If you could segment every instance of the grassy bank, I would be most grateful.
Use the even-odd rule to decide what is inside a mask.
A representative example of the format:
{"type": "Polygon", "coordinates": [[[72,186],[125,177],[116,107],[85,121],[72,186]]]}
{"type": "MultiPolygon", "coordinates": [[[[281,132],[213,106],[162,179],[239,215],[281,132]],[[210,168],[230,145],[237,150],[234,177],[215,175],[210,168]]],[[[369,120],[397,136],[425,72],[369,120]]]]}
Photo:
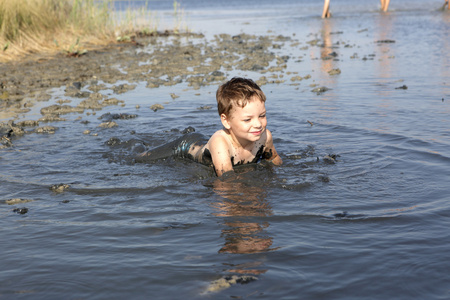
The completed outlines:
{"type": "MultiPolygon", "coordinates": [[[[112,1],[108,0],[103,1],[85,0],[0,0],[0,61],[7,61],[16,59],[31,53],[52,53],[61,52],[71,55],[79,55],[93,47],[113,42],[125,32],[130,30],[130,19],[124,20],[122,24],[116,24],[112,8],[112,1]]],[[[144,7],[140,14],[146,14],[144,7]]]]}

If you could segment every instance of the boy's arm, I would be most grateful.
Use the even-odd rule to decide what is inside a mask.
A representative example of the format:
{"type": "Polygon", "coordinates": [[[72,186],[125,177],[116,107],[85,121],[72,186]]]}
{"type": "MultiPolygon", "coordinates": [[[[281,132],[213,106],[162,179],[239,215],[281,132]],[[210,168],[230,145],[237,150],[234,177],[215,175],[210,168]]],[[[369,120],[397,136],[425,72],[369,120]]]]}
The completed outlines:
{"type": "Polygon", "coordinates": [[[280,165],[282,164],[282,160],[280,156],[278,154],[273,144],[273,140],[271,132],[268,130],[266,130],[267,134],[267,137],[265,149],[265,159],[275,165],[280,165]]]}
{"type": "Polygon", "coordinates": [[[225,138],[221,135],[214,134],[211,138],[210,143],[210,147],[209,145],[212,160],[217,176],[222,176],[226,172],[233,171],[233,168],[230,156],[229,148],[229,144],[225,138]]]}

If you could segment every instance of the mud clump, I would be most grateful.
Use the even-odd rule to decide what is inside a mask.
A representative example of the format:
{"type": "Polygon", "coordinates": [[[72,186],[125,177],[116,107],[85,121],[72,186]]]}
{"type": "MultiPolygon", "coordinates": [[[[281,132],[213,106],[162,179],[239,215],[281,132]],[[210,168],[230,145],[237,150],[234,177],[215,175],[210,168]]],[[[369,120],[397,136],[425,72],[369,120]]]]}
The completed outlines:
{"type": "Polygon", "coordinates": [[[119,94],[121,94],[134,89],[136,88],[136,85],[122,84],[121,85],[113,87],[113,89],[114,93],[119,94]]]}
{"type": "Polygon", "coordinates": [[[116,114],[107,113],[105,114],[103,114],[99,119],[108,121],[122,119],[120,120],[125,120],[137,118],[137,115],[135,114],[119,113],[121,114],[114,113],[116,114]]]}
{"type": "Polygon", "coordinates": [[[323,160],[327,163],[331,164],[335,164],[337,162],[337,158],[341,156],[340,155],[334,154],[328,154],[330,155],[325,155],[323,158],[323,160]]]}
{"type": "Polygon", "coordinates": [[[160,104],[155,104],[151,106],[150,105],[150,109],[151,109],[155,112],[161,109],[164,109],[164,106],[160,104]]]}
{"type": "Polygon", "coordinates": [[[21,136],[25,134],[25,133],[24,129],[20,126],[15,124],[12,120],[11,120],[6,123],[2,122],[0,124],[0,149],[10,147],[13,145],[12,140],[13,138],[21,136]]]}
{"type": "Polygon", "coordinates": [[[27,120],[19,122],[16,124],[21,127],[34,127],[39,126],[39,121],[31,120],[27,120]]]}
{"type": "Polygon", "coordinates": [[[54,192],[57,193],[61,193],[65,191],[71,187],[69,186],[71,185],[67,184],[59,183],[61,184],[57,184],[51,185],[49,189],[54,192]]]}
{"type": "Polygon", "coordinates": [[[6,204],[11,205],[15,205],[25,203],[31,202],[34,201],[30,199],[14,198],[13,199],[9,199],[5,201],[6,204]]]}
{"type": "Polygon", "coordinates": [[[24,207],[22,208],[17,208],[13,209],[13,213],[14,212],[18,214],[24,214],[28,213],[28,208],[24,207]]]}
{"type": "MultiPolygon", "coordinates": [[[[249,71],[261,74],[261,78],[254,78],[261,85],[269,83],[279,84],[285,81],[282,74],[287,67],[287,63],[291,58],[287,55],[278,55],[276,51],[283,51],[284,44],[292,39],[286,36],[259,36],[242,33],[238,35],[219,34],[208,40],[201,34],[164,32],[150,35],[137,34],[132,42],[112,44],[107,47],[91,50],[79,57],[68,57],[63,55],[49,56],[32,56],[21,61],[0,64],[0,110],[7,113],[13,119],[29,111],[36,101],[47,101],[53,98],[51,89],[63,87],[64,96],[68,98],[82,98],[77,106],[67,104],[74,99],[59,99],[56,103],[40,109],[41,117],[36,122],[21,123],[13,128],[1,129],[1,147],[10,147],[11,137],[25,134],[22,127],[38,127],[40,122],[58,122],[67,121],[62,115],[81,114],[88,110],[96,111],[112,105],[125,105],[125,101],[106,96],[105,89],[116,94],[123,94],[134,89],[140,84],[146,84],[146,88],[157,88],[163,86],[172,86],[183,83],[195,90],[204,86],[221,84],[226,80],[230,71],[249,71]]],[[[157,111],[165,107],[161,104],[153,104],[150,109],[157,111]]],[[[29,132],[51,133],[48,127],[29,132]]],[[[172,101],[179,95],[171,94],[172,101]]]]}
{"type": "Polygon", "coordinates": [[[313,89],[313,90],[310,91],[317,94],[317,95],[321,95],[321,94],[325,93],[325,92],[330,90],[331,89],[325,86],[321,86],[323,87],[318,87],[313,89]]]}
{"type": "Polygon", "coordinates": [[[58,128],[53,126],[42,126],[44,127],[39,127],[35,129],[36,134],[37,133],[44,134],[54,134],[55,132],[58,128]]]}
{"type": "Polygon", "coordinates": [[[329,71],[328,70],[328,74],[332,76],[335,75],[341,74],[341,71],[338,67],[337,69],[333,69],[329,71]]]}
{"type": "Polygon", "coordinates": [[[53,115],[57,115],[73,113],[82,113],[84,110],[81,108],[75,107],[68,105],[61,105],[55,104],[50,106],[42,108],[40,111],[42,115],[49,115],[47,114],[53,115]]]}
{"type": "Polygon", "coordinates": [[[116,127],[119,125],[116,122],[112,121],[107,121],[109,122],[104,122],[99,125],[99,127],[104,128],[111,128],[116,127]]]}
{"type": "Polygon", "coordinates": [[[206,290],[205,293],[209,293],[218,292],[228,288],[236,284],[247,284],[254,281],[258,280],[258,278],[254,276],[237,275],[234,275],[230,276],[226,276],[216,280],[212,282],[206,290]]]}
{"type": "Polygon", "coordinates": [[[66,121],[66,119],[65,118],[61,118],[60,116],[52,114],[48,114],[50,115],[45,115],[38,120],[40,122],[51,122],[66,121]]]}

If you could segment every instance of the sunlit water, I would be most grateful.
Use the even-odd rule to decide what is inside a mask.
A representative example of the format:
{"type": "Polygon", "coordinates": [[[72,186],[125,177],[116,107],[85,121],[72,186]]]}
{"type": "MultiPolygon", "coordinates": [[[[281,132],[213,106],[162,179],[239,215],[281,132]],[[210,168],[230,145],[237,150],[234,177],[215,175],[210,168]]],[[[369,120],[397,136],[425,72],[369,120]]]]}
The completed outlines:
{"type": "MultiPolygon", "coordinates": [[[[276,168],[260,166],[223,181],[211,176],[209,170],[195,163],[174,159],[148,164],[132,164],[128,158],[135,141],[143,141],[151,147],[167,142],[181,135],[180,131],[189,126],[208,136],[220,128],[215,106],[215,85],[193,90],[183,83],[173,87],[146,88],[144,82],[134,90],[116,97],[127,101],[125,107],[109,107],[92,115],[81,115],[88,125],[76,120],[78,114],[68,115],[69,121],[53,124],[60,129],[53,135],[27,135],[14,141],[14,148],[0,151],[1,225],[0,298],[61,299],[227,299],[232,298],[257,299],[448,299],[450,295],[450,136],[450,39],[449,34],[450,14],[436,10],[443,4],[438,1],[392,1],[389,14],[379,13],[379,1],[349,1],[332,1],[332,20],[320,20],[321,3],[281,1],[279,6],[268,1],[247,3],[235,16],[236,7],[202,1],[181,2],[186,22],[194,32],[203,32],[207,39],[217,33],[275,35],[289,36],[292,40],[273,52],[289,56],[282,83],[261,86],[267,96],[268,122],[284,164],[276,168]],[[98,117],[107,112],[138,114],[137,119],[117,120],[119,127],[100,130],[98,117]],[[217,289],[217,280],[234,274],[249,281],[217,289]],[[53,193],[48,187],[59,183],[71,184],[65,193],[53,193]],[[294,85],[288,71],[312,78],[294,85]],[[4,201],[13,198],[31,199],[35,201],[8,206],[4,201]],[[311,92],[314,83],[331,89],[321,95],[311,92]],[[317,37],[326,47],[303,47],[317,37]],[[331,154],[338,154],[336,163],[327,163],[322,157],[331,154]],[[112,147],[105,143],[114,136],[124,142],[112,147]],[[165,109],[154,112],[148,106],[164,102],[165,109]],[[28,214],[20,215],[11,210],[27,206],[28,214]],[[341,69],[341,74],[330,76],[328,70],[341,69]],[[332,52],[337,52],[335,59],[321,59],[332,52]],[[82,134],[87,128],[99,136],[82,134]],[[388,38],[396,43],[375,43],[388,38]],[[172,101],[170,92],[181,96],[172,101]],[[198,109],[210,105],[212,109],[198,109]]],[[[261,77],[259,73],[231,71],[226,76],[261,77]]],[[[39,119],[39,103],[24,119],[39,119]]],[[[168,15],[172,7],[150,1],[168,15]]],[[[54,99],[64,94],[62,88],[53,91],[54,99]]]]}

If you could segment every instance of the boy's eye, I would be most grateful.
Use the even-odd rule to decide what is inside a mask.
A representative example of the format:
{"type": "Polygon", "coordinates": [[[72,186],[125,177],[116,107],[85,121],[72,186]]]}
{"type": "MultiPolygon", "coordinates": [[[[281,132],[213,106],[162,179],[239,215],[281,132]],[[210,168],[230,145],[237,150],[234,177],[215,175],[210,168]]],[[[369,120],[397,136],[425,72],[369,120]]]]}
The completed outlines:
{"type": "Polygon", "coordinates": [[[266,114],[262,115],[261,114],[260,118],[265,118],[266,116],[266,114]]]}
{"type": "Polygon", "coordinates": [[[249,120],[251,119],[245,119],[242,121],[247,122],[251,121],[249,120]]]}

